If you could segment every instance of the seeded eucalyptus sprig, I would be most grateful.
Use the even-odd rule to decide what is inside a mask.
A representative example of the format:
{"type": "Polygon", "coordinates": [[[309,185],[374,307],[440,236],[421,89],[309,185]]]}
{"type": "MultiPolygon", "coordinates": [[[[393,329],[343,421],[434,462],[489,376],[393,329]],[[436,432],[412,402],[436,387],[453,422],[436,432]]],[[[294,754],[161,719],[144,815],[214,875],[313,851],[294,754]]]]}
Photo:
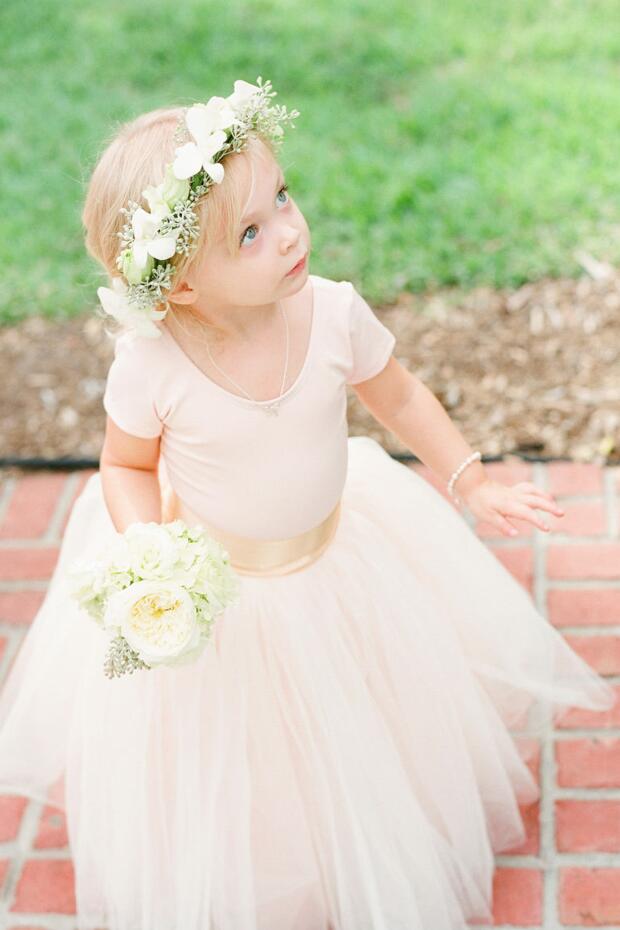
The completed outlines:
{"type": "Polygon", "coordinates": [[[151,669],[151,667],[141,659],[139,655],[128,643],[124,636],[120,632],[110,640],[103,667],[104,674],[108,678],[121,677],[122,675],[143,669],[151,669]]]}

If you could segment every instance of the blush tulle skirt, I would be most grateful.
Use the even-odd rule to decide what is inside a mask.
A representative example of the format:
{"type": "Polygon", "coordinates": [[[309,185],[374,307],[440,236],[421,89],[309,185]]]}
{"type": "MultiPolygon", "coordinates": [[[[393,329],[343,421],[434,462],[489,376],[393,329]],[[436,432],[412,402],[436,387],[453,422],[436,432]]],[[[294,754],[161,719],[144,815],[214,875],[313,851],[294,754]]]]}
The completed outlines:
{"type": "Polygon", "coordinates": [[[573,707],[604,711],[614,705],[615,692],[570,647],[463,519],[430,484],[367,437],[348,438],[348,471],[337,532],[325,553],[303,570],[282,576],[243,577],[241,600],[218,618],[212,640],[195,664],[140,672],[109,681],[102,672],[106,636],[70,599],[63,572],[74,558],[94,555],[115,531],[105,506],[98,472],[90,477],[73,507],[48,593],[16,656],[0,695],[0,793],[25,795],[64,809],[74,867],[78,930],[459,930],[475,920],[491,920],[494,854],[520,845],[526,836],[519,806],[536,800],[540,793],[526,761],[545,725],[573,707]]]}

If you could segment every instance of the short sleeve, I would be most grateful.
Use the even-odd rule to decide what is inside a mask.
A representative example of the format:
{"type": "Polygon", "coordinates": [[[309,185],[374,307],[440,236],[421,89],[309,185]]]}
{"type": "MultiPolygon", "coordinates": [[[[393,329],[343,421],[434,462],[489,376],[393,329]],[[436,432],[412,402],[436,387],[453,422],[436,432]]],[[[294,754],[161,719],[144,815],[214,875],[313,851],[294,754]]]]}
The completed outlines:
{"type": "Polygon", "coordinates": [[[347,379],[347,384],[355,384],[368,379],[379,373],[386,365],[394,348],[396,339],[392,332],[379,320],[369,305],[350,282],[346,282],[350,285],[349,321],[349,331],[352,356],[350,369],[347,379]]]}
{"type": "Polygon", "coordinates": [[[162,434],[163,424],[156,411],[150,386],[148,359],[139,351],[143,341],[132,334],[124,333],[116,338],[113,361],[109,369],[103,399],[104,408],[114,422],[124,431],[140,438],[155,438],[162,434]]]}

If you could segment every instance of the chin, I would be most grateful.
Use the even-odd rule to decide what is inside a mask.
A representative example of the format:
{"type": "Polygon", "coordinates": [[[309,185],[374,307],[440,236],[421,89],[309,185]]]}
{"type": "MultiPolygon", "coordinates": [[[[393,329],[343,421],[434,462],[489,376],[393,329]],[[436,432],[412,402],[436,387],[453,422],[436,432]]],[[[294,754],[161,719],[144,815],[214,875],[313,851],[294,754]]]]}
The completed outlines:
{"type": "Polygon", "coordinates": [[[305,267],[298,273],[290,278],[285,277],[284,280],[288,285],[289,292],[295,293],[303,288],[307,281],[309,273],[308,263],[306,263],[305,267]]]}

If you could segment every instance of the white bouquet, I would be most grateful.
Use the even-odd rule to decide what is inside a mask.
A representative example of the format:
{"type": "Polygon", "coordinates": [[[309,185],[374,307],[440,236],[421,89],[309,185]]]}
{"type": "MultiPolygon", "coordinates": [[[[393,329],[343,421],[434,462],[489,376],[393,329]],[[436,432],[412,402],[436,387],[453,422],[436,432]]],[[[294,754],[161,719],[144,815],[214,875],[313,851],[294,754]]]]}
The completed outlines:
{"type": "Polygon", "coordinates": [[[181,519],[164,524],[135,522],[114,540],[108,549],[96,560],[75,560],[68,570],[72,595],[87,612],[112,638],[104,665],[104,674],[109,678],[159,665],[173,666],[192,661],[200,654],[211,635],[214,619],[230,604],[239,598],[239,578],[230,565],[229,555],[222,545],[199,526],[190,529],[181,519]]]}

